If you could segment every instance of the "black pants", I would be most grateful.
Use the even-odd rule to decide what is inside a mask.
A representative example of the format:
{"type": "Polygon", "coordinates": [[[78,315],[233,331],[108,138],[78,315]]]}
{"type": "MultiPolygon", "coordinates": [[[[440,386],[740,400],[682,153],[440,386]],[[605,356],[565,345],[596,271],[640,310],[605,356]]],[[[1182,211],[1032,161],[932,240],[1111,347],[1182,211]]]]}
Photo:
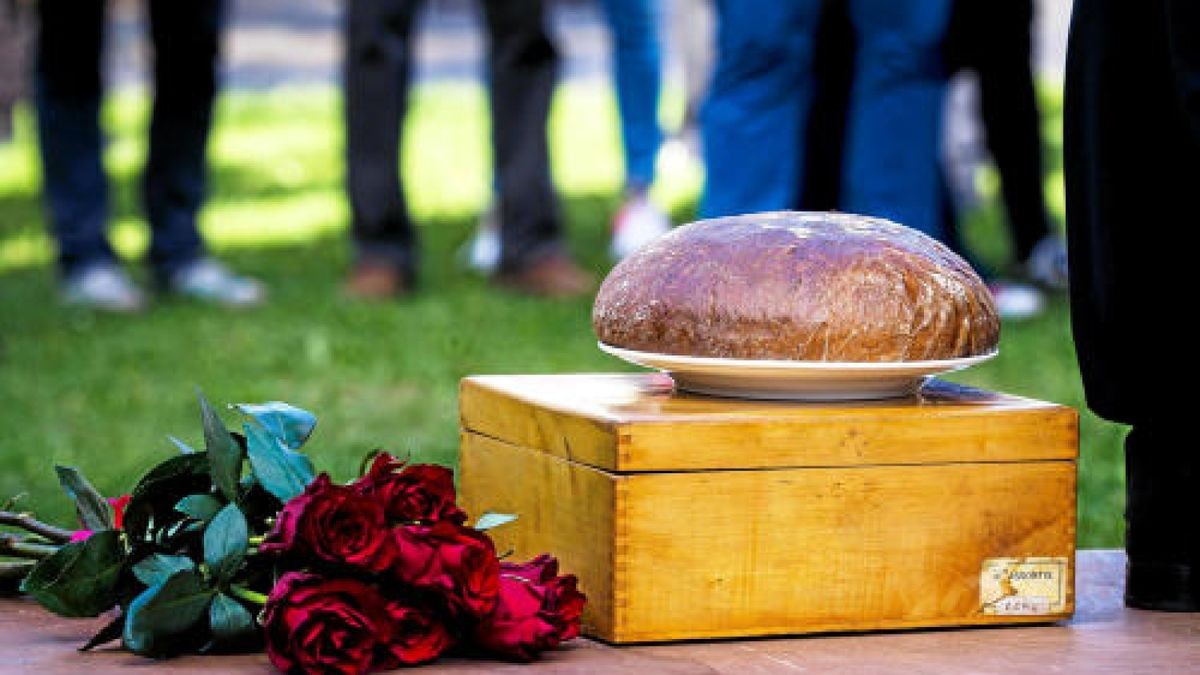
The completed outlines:
{"type": "Polygon", "coordinates": [[[1044,199],[1041,132],[1031,62],[1032,0],[956,0],[945,45],[948,68],[952,72],[962,69],[974,70],[979,81],[981,114],[987,145],[1000,175],[1001,187],[1017,261],[1026,262],[1037,243],[1051,232],[1044,199]]]}
{"type": "MultiPolygon", "coordinates": [[[[102,0],[41,0],[37,3],[39,28],[35,66],[35,98],[46,198],[52,227],[58,242],[60,267],[65,274],[91,264],[113,261],[114,255],[105,233],[108,205],[108,187],[102,163],[102,137],[98,119],[102,94],[101,59],[106,1],[102,0]]],[[[150,262],[162,278],[203,254],[195,219],[205,194],[206,148],[216,87],[216,73],[222,0],[148,0],[151,36],[154,46],[154,102],[150,128],[149,151],[143,182],[143,200],[152,231],[150,262]]]]}
{"type": "MultiPolygon", "coordinates": [[[[407,104],[412,55],[413,23],[420,0],[348,0],[345,72],[348,184],[352,213],[352,231],[359,257],[388,262],[410,273],[415,266],[415,233],[408,212],[398,167],[402,126],[407,104]]],[[[488,77],[490,88],[496,185],[501,226],[502,270],[515,269],[549,252],[559,245],[561,224],[549,167],[546,121],[556,77],[557,54],[544,25],[543,0],[483,0],[482,5],[489,35],[488,77]]]]}
{"type": "Polygon", "coordinates": [[[1200,460],[1186,412],[1185,371],[1150,364],[1157,359],[1169,359],[1187,349],[1187,333],[1169,330],[1192,311],[1191,299],[1198,287],[1194,249],[1174,241],[1197,226],[1196,192],[1200,186],[1200,5],[1191,0],[1076,0],[1068,55],[1064,120],[1064,145],[1072,322],[1088,403],[1100,416],[1134,425],[1126,442],[1128,549],[1131,561],[1130,592],[1136,595],[1147,589],[1134,588],[1134,565],[1158,566],[1167,572],[1154,579],[1177,578],[1176,588],[1192,587],[1192,602],[1200,604],[1200,460]],[[1174,311],[1168,303],[1181,302],[1174,311]]]}

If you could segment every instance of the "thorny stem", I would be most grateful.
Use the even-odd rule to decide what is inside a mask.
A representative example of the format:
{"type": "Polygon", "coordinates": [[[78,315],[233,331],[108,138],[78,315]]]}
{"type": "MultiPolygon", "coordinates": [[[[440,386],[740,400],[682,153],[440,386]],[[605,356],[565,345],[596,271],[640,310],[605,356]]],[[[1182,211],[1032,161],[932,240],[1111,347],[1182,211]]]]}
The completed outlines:
{"type": "Polygon", "coordinates": [[[56,542],[63,543],[68,542],[73,534],[71,530],[61,528],[36,520],[31,514],[0,510],[0,525],[6,525],[18,527],[56,542]]]}

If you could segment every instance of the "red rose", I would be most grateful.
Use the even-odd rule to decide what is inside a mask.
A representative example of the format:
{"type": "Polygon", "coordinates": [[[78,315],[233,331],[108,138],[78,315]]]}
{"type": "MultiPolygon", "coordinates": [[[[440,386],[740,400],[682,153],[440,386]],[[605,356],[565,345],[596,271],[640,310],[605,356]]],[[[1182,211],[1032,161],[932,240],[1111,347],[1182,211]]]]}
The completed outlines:
{"type": "Polygon", "coordinates": [[[521,578],[530,582],[541,585],[556,577],[558,573],[558,560],[549,554],[542,554],[526,563],[520,563],[500,562],[501,575],[521,578]]]}
{"type": "Polygon", "coordinates": [[[541,614],[544,618],[557,626],[559,631],[559,640],[563,642],[579,636],[582,611],[586,602],[586,596],[577,590],[577,577],[569,574],[557,576],[548,582],[545,588],[545,600],[541,614]]]}
{"type": "Polygon", "coordinates": [[[467,515],[457,506],[452,472],[445,467],[428,464],[407,465],[386,452],[376,457],[367,473],[351,485],[361,493],[374,496],[382,502],[388,518],[395,522],[433,522],[448,520],[458,524],[464,524],[467,515]]]}
{"type": "Polygon", "coordinates": [[[387,646],[392,637],[392,621],[378,592],[363,582],[348,578],[329,578],[301,572],[290,572],[283,575],[275,585],[265,605],[262,617],[269,659],[275,667],[284,672],[357,674],[393,666],[392,655],[387,646]]]}
{"type": "Polygon", "coordinates": [[[446,626],[430,608],[415,602],[398,600],[387,603],[386,610],[392,623],[392,636],[387,648],[396,665],[416,665],[434,660],[453,644],[453,639],[446,626]]]}
{"type": "Polygon", "coordinates": [[[581,613],[587,598],[576,589],[576,578],[572,575],[545,577],[557,570],[557,561],[547,555],[523,565],[506,565],[500,580],[499,600],[495,611],[477,626],[474,632],[475,642],[481,647],[497,654],[520,660],[531,660],[537,653],[556,646],[561,642],[578,636],[581,613]],[[533,581],[532,576],[541,576],[545,581],[533,581]],[[519,570],[524,576],[511,573],[519,570]]]}
{"type": "Polygon", "coordinates": [[[430,525],[408,525],[395,528],[394,533],[396,560],[392,573],[399,580],[418,588],[438,592],[446,601],[452,612],[481,617],[492,611],[497,599],[499,579],[499,564],[492,541],[482,532],[446,521],[430,525]]]}
{"type": "Polygon", "coordinates": [[[320,474],[303,492],[284,505],[273,528],[260,547],[260,552],[285,554],[378,572],[390,566],[393,552],[392,542],[383,508],[380,503],[348,487],[333,484],[326,474],[320,474]]]}

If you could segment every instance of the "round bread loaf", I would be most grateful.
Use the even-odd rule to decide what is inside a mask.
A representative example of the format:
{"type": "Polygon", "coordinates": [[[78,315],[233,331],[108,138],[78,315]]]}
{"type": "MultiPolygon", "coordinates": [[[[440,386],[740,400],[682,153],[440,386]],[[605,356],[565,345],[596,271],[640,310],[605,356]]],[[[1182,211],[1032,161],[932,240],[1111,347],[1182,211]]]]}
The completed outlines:
{"type": "Polygon", "coordinates": [[[942,359],[980,355],[996,349],[1001,324],[991,294],[979,277],[961,257],[926,235],[888,220],[841,213],[774,212],[706,220],[680,227],[626,258],[611,271],[599,290],[593,310],[593,326],[600,341],[621,348],[667,354],[727,358],[857,362],[890,362],[942,359]]]}

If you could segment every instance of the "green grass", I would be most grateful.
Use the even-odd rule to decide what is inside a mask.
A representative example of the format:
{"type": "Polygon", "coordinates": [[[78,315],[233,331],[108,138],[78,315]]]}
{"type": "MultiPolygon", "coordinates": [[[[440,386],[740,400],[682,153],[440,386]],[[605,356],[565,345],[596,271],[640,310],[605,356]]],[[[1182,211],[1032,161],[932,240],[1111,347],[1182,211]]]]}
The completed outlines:
{"type": "MultiPolygon", "coordinates": [[[[23,507],[68,522],[71,509],[56,487],[52,463],[78,464],[106,494],[125,491],[150,463],[171,453],[166,434],[200,443],[193,389],[199,385],[214,403],[282,399],[317,412],[321,422],[309,448],[317,464],[347,479],[365,451],[381,446],[430,461],[453,463],[457,444],[456,382],[465,374],[625,369],[595,349],[589,321],[590,301],[541,301],[499,293],[461,267],[455,253],[471,233],[490,186],[485,99],[474,87],[442,85],[418,91],[410,118],[405,164],[411,201],[423,235],[421,292],[409,300],[379,305],[347,301],[338,290],[348,257],[338,98],[330,88],[229,94],[221,100],[212,149],[212,195],[202,226],[220,257],[263,278],[273,290],[271,305],[248,313],[227,312],[166,299],[142,317],[109,317],[61,307],[55,297],[51,242],[44,235],[33,124],[23,113],[15,143],[0,147],[0,500],[24,492],[23,507]]],[[[612,99],[599,88],[567,86],[556,101],[552,128],[555,166],[572,247],[597,273],[606,270],[607,221],[617,204],[620,180],[618,133],[612,99]]],[[[1070,342],[1065,303],[1060,297],[1043,318],[1005,326],[1000,358],[955,377],[961,381],[1080,406],[1082,397],[1070,342]]],[[[138,260],[148,239],[136,202],[137,173],[145,154],[146,97],[128,92],[109,101],[104,118],[112,139],[105,157],[112,176],[114,236],[122,256],[138,260]]],[[[1086,546],[1113,546],[1121,543],[1120,429],[1083,414],[1080,542],[1086,546]]],[[[690,218],[701,179],[695,170],[668,171],[657,190],[678,221],[690,218]]],[[[991,203],[970,219],[967,235],[994,262],[1006,256],[998,209],[991,203]]],[[[1060,204],[1061,189],[1051,180],[1052,203],[1060,204]]],[[[1046,128],[1056,125],[1052,108],[1046,128]]]]}

